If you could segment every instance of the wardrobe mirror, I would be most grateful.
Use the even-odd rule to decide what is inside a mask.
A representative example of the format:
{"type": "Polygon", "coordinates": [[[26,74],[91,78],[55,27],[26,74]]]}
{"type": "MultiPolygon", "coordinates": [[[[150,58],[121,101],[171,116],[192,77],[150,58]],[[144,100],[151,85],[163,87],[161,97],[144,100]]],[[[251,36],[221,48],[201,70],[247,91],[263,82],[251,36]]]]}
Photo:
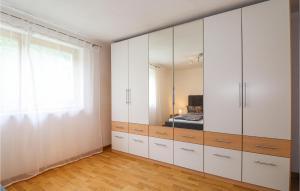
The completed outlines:
{"type": "Polygon", "coordinates": [[[171,118],[173,114],[172,98],[173,94],[172,90],[173,88],[173,28],[170,28],[158,31],[149,34],[149,126],[158,126],[173,127],[171,118]]]}
{"type": "Polygon", "coordinates": [[[192,129],[203,130],[203,20],[198,20],[192,22],[181,25],[174,27],[174,99],[174,118],[173,116],[174,123],[174,127],[179,128],[187,128],[192,129]]]}

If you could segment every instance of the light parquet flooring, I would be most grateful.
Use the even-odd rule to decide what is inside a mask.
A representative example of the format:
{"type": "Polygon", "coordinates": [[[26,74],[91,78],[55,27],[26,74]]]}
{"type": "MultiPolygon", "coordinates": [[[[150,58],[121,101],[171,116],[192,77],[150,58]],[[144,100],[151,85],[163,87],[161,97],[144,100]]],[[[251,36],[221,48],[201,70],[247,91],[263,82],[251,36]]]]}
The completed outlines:
{"type": "Polygon", "coordinates": [[[8,191],[92,191],[100,191],[104,190],[111,191],[115,190],[130,191],[150,190],[159,191],[237,191],[251,191],[248,189],[222,182],[189,172],[184,171],[180,169],[163,166],[162,165],[112,152],[107,150],[102,153],[46,172],[31,179],[14,184],[7,188],[8,191]]]}

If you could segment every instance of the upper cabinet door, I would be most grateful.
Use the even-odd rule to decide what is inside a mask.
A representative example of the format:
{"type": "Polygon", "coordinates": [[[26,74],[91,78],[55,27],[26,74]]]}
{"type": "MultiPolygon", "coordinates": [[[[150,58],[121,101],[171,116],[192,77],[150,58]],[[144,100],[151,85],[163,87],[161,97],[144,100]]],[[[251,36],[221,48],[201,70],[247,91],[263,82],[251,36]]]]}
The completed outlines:
{"type": "Polygon", "coordinates": [[[209,131],[236,134],[242,134],[242,88],[241,84],[242,80],[241,33],[241,8],[233,11],[228,12],[209,17],[204,19],[204,130],[209,131]]]}
{"type": "Polygon", "coordinates": [[[289,0],[272,0],[250,6],[242,9],[243,23],[243,57],[244,91],[244,134],[254,136],[275,138],[290,139],[291,133],[291,92],[290,41],[289,0]]]}
{"type": "Polygon", "coordinates": [[[112,44],[111,49],[111,77],[112,109],[112,121],[128,122],[128,103],[127,105],[128,99],[128,40],[112,44]]]}
{"type": "Polygon", "coordinates": [[[148,117],[148,34],[141,36],[135,38],[129,39],[129,123],[149,124],[148,117]]]}

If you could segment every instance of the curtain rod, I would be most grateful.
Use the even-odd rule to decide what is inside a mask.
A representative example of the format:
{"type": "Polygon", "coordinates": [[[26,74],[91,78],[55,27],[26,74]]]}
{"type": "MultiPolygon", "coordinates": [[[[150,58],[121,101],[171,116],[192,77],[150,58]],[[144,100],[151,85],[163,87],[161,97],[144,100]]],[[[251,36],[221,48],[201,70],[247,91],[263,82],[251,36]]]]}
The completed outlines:
{"type": "Polygon", "coordinates": [[[38,26],[55,32],[72,38],[77,40],[93,45],[91,46],[95,46],[102,47],[102,46],[91,42],[86,40],[84,40],[75,36],[71,35],[65,33],[49,27],[36,23],[31,21],[14,15],[1,11],[0,11],[1,13],[12,17],[26,22],[30,24],[38,26]]]}

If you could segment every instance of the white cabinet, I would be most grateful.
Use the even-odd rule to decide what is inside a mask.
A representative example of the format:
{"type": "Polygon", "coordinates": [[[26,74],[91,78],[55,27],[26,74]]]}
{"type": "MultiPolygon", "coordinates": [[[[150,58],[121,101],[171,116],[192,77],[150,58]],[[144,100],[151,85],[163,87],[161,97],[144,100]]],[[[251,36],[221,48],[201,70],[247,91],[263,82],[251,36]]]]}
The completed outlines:
{"type": "Polygon", "coordinates": [[[204,130],[209,131],[236,134],[242,134],[242,89],[241,85],[242,81],[241,32],[241,8],[233,11],[227,12],[213,16],[204,19],[204,101],[204,107],[205,117],[204,130]]]}
{"type": "Polygon", "coordinates": [[[145,136],[133,134],[129,134],[129,153],[132,154],[147,158],[148,158],[148,136],[145,136]]]}
{"type": "Polygon", "coordinates": [[[246,7],[242,9],[243,37],[243,67],[244,89],[244,100],[245,104],[243,114],[243,123],[244,121],[243,131],[245,135],[286,139],[290,139],[291,133],[291,92],[290,41],[290,31],[289,4],[289,0],[273,0],[246,7]]]}
{"type": "Polygon", "coordinates": [[[112,132],[112,149],[115,150],[124,152],[128,153],[128,133],[113,131],[112,132]]]}
{"type": "Polygon", "coordinates": [[[168,163],[173,164],[173,140],[161,139],[162,138],[149,137],[149,158],[155,160],[168,163]]]}
{"type": "Polygon", "coordinates": [[[175,165],[202,172],[203,170],[203,145],[201,145],[189,143],[177,141],[174,141],[174,163],[175,165]]]}
{"type": "Polygon", "coordinates": [[[130,39],[129,40],[129,122],[131,123],[148,124],[148,107],[149,103],[148,102],[148,34],[130,39]]]}
{"type": "Polygon", "coordinates": [[[241,151],[226,149],[208,146],[204,146],[204,172],[210,174],[227,178],[239,181],[241,181],[241,151]]]}
{"type": "Polygon", "coordinates": [[[111,49],[111,93],[112,99],[111,97],[112,103],[112,121],[127,122],[128,122],[128,103],[127,105],[128,99],[128,40],[127,40],[112,44],[111,49]]]}
{"type": "Polygon", "coordinates": [[[247,152],[243,152],[243,170],[242,181],[248,183],[257,185],[274,189],[284,191],[289,191],[290,171],[290,159],[286,158],[259,154],[251,153],[247,152]]]}

